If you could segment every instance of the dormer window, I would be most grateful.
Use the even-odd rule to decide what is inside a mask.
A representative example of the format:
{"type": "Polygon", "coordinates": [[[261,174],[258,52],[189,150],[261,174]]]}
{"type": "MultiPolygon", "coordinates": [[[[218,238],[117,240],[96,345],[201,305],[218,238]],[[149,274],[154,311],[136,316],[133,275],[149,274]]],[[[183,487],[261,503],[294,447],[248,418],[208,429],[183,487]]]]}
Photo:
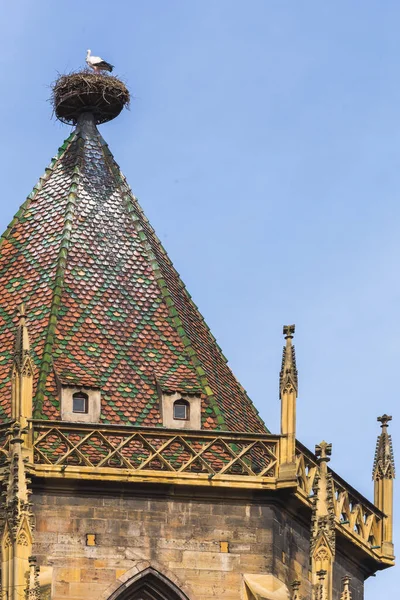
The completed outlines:
{"type": "Polygon", "coordinates": [[[60,388],[61,404],[61,420],[66,421],[80,423],[96,423],[100,421],[101,407],[101,389],[85,387],[83,392],[82,387],[61,384],[60,388]]]}
{"type": "Polygon", "coordinates": [[[160,396],[161,412],[162,416],[163,426],[172,429],[191,429],[196,430],[201,429],[201,396],[196,394],[188,394],[177,391],[172,391],[162,390],[160,396]]]}
{"type": "Polygon", "coordinates": [[[73,394],[72,401],[72,405],[73,413],[79,413],[84,414],[88,413],[88,396],[86,393],[82,392],[77,392],[73,394]]]}
{"type": "Polygon", "coordinates": [[[189,411],[190,409],[189,402],[185,400],[181,399],[178,400],[173,403],[173,418],[177,420],[189,420],[189,411]]]}

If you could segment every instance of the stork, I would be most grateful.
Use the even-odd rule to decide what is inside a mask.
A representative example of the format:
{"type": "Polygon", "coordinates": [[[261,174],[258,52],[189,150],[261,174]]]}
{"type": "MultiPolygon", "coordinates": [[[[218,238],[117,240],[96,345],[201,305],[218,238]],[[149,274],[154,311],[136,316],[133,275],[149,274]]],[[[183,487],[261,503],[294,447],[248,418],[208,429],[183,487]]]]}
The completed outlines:
{"type": "Polygon", "coordinates": [[[91,51],[89,48],[87,51],[86,62],[90,68],[92,68],[95,72],[99,72],[104,71],[112,72],[113,68],[115,68],[111,64],[99,57],[91,55],[91,51]]]}

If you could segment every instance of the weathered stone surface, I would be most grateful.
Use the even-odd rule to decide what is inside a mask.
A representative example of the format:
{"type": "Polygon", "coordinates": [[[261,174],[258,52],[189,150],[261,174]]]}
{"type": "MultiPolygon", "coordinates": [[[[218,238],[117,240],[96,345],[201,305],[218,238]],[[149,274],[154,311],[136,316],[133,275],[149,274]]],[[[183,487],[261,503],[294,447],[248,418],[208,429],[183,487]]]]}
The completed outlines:
{"type": "MultiPolygon", "coordinates": [[[[143,497],[144,490],[129,489],[129,493],[122,495],[90,490],[90,485],[86,491],[69,496],[62,490],[36,490],[32,497],[37,526],[34,548],[39,564],[53,567],[53,600],[85,600],[89,597],[107,599],[125,580],[151,565],[174,582],[192,600],[207,600],[214,597],[223,600],[237,600],[244,597],[243,574],[274,574],[289,587],[294,578],[302,581],[301,593],[306,597],[312,592],[309,577],[309,525],[289,513],[283,505],[270,504],[267,498],[245,496],[234,499],[206,497],[184,497],[169,495],[160,496],[147,489],[147,498],[143,497]],[[96,546],[86,546],[86,534],[96,534],[96,546]],[[228,542],[229,552],[221,552],[221,541],[228,542]]],[[[354,600],[362,600],[362,586],[359,572],[356,578],[353,570],[353,587],[361,590],[354,593],[354,600]]],[[[343,559],[338,567],[335,582],[350,569],[343,559]]],[[[335,589],[335,600],[339,598],[339,588],[335,589]]]]}

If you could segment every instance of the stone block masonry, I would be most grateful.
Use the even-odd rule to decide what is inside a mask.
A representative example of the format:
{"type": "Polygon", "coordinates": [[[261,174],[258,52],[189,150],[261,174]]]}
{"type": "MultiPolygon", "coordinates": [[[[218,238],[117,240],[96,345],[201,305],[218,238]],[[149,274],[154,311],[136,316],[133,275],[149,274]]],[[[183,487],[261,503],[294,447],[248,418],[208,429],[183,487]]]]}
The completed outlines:
{"type": "Polygon", "coordinates": [[[293,579],[301,579],[303,596],[311,594],[309,578],[309,526],[288,512],[269,497],[258,494],[237,494],[236,498],[213,495],[199,491],[168,488],[168,494],[158,486],[134,486],[114,487],[105,481],[103,489],[87,484],[77,490],[59,487],[35,485],[32,499],[36,522],[34,550],[39,566],[52,569],[52,600],[85,600],[89,597],[107,600],[123,583],[140,571],[150,566],[171,580],[191,600],[207,600],[214,598],[225,600],[238,600],[245,597],[243,574],[274,574],[289,587],[293,579]],[[222,550],[221,542],[228,542],[229,553],[222,550]],[[88,535],[94,543],[87,545],[88,535]]]}

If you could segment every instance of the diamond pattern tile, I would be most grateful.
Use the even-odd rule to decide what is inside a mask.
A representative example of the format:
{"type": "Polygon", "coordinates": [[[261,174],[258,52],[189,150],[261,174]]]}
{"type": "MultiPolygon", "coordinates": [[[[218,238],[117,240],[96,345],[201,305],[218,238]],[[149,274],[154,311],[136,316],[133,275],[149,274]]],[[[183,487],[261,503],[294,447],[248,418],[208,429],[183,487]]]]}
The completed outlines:
{"type": "Polygon", "coordinates": [[[203,428],[239,431],[265,432],[266,428],[245,392],[233,375],[215,340],[185,288],[93,122],[87,116],[65,143],[1,239],[0,254],[0,419],[10,417],[10,374],[15,327],[15,309],[20,302],[26,303],[35,368],[35,399],[36,415],[49,419],[60,419],[58,383],[100,387],[102,396],[102,418],[104,422],[150,426],[162,426],[157,389],[200,394],[202,398],[202,424],[203,428]]]}

